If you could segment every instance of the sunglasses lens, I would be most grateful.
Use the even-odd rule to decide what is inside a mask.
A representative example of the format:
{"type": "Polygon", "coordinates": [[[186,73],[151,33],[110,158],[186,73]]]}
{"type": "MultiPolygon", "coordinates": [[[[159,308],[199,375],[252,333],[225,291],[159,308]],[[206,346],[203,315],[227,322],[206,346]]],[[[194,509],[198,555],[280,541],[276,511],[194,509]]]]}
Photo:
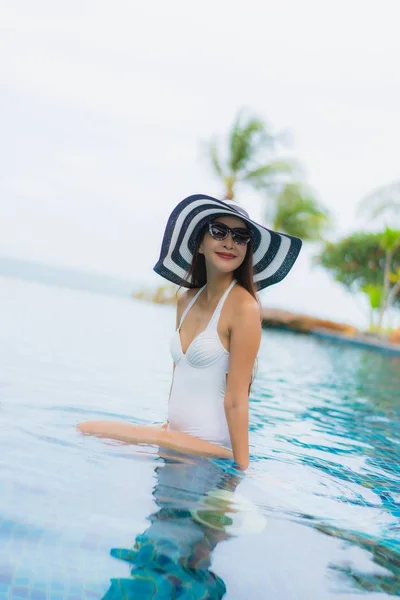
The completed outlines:
{"type": "Polygon", "coordinates": [[[244,245],[248,244],[251,239],[251,235],[248,230],[244,229],[240,230],[236,228],[236,229],[232,231],[232,237],[233,241],[239,245],[244,245]]]}
{"type": "Polygon", "coordinates": [[[222,224],[210,224],[209,231],[213,238],[217,240],[222,240],[226,238],[228,234],[229,230],[226,226],[225,228],[222,224]]]}
{"type": "Polygon", "coordinates": [[[234,228],[232,229],[222,223],[209,223],[209,231],[212,237],[216,240],[221,241],[225,239],[230,232],[232,234],[232,238],[235,243],[239,245],[245,245],[249,243],[251,239],[251,234],[248,229],[242,228],[234,228]]]}

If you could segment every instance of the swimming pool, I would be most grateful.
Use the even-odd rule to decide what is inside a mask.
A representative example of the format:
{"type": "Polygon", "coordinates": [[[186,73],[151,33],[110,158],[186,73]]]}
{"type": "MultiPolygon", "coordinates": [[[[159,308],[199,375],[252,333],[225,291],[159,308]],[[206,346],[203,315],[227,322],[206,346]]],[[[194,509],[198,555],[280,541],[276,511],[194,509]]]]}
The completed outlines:
{"type": "Polygon", "coordinates": [[[178,456],[160,456],[156,448],[124,445],[77,434],[75,424],[86,419],[120,418],[145,423],[164,420],[172,370],[168,344],[174,324],[174,308],[143,303],[129,299],[77,291],[0,277],[0,599],[45,599],[200,598],[301,600],[338,598],[379,600],[400,595],[400,359],[309,337],[267,330],[263,334],[257,377],[251,396],[251,468],[243,477],[223,461],[183,460],[178,456]]]}

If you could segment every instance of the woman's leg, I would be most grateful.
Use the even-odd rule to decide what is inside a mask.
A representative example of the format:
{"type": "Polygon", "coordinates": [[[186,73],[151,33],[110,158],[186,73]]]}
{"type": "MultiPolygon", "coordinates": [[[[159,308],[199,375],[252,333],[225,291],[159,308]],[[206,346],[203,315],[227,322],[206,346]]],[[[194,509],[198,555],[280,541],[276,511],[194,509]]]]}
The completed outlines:
{"type": "Polygon", "coordinates": [[[83,433],[116,440],[127,443],[138,444],[149,444],[171,449],[179,452],[204,456],[226,458],[232,459],[233,455],[230,450],[207,441],[178,431],[173,431],[166,429],[163,425],[147,426],[134,425],[118,421],[89,421],[78,424],[77,429],[83,433]]]}
{"type": "MultiPolygon", "coordinates": [[[[192,513],[194,509],[202,508],[210,492],[218,488],[225,482],[226,474],[220,460],[216,462],[193,456],[189,464],[179,461],[167,459],[155,469],[153,495],[156,508],[145,520],[150,523],[143,532],[136,536],[133,548],[112,548],[110,553],[114,558],[125,561],[130,568],[130,575],[111,579],[110,587],[102,600],[119,600],[131,598],[162,599],[181,597],[187,599],[201,598],[220,600],[225,596],[226,587],[222,579],[211,570],[212,554],[219,542],[227,540],[229,536],[223,528],[208,527],[193,518],[192,513]]],[[[220,506],[206,510],[209,519],[220,523],[229,518],[220,506]]]]}

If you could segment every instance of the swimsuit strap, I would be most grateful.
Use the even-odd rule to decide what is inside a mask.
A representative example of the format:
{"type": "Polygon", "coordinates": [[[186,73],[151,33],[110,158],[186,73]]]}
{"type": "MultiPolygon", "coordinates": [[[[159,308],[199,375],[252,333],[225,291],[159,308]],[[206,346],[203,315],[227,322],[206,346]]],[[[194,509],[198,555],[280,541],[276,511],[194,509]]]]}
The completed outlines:
{"type": "Polygon", "coordinates": [[[206,285],[202,286],[193,297],[187,306],[182,315],[179,325],[178,329],[179,331],[181,327],[185,317],[195,302],[198,297],[204,289],[205,289],[206,285]]]}
{"type": "MultiPolygon", "coordinates": [[[[206,328],[207,330],[213,326],[217,327],[218,321],[225,301],[229,293],[236,283],[236,280],[233,280],[223,295],[220,299],[214,312],[206,328]]],[[[206,285],[203,285],[193,297],[187,306],[183,313],[179,324],[178,331],[180,330],[185,317],[203,290],[205,289],[206,285]]]]}
{"type": "Polygon", "coordinates": [[[236,280],[233,280],[221,298],[211,318],[207,327],[207,329],[214,327],[216,329],[217,327],[221,312],[226,299],[231,290],[234,286],[236,284],[236,280]]]}

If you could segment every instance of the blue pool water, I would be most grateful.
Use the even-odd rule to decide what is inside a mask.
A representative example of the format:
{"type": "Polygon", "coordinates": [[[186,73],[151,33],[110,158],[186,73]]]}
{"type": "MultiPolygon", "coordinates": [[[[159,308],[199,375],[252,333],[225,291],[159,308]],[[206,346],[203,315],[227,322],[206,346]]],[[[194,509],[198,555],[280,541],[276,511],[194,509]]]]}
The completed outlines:
{"type": "Polygon", "coordinates": [[[263,334],[257,378],[252,389],[250,414],[252,463],[246,475],[236,473],[227,462],[160,455],[156,447],[129,446],[78,434],[74,426],[81,420],[115,418],[147,423],[164,421],[172,367],[167,344],[174,326],[174,308],[137,302],[125,296],[97,294],[0,276],[0,599],[43,599],[202,598],[236,600],[382,599],[400,595],[400,359],[304,336],[267,330],[263,334]],[[227,489],[235,501],[217,495],[227,489]]]}

